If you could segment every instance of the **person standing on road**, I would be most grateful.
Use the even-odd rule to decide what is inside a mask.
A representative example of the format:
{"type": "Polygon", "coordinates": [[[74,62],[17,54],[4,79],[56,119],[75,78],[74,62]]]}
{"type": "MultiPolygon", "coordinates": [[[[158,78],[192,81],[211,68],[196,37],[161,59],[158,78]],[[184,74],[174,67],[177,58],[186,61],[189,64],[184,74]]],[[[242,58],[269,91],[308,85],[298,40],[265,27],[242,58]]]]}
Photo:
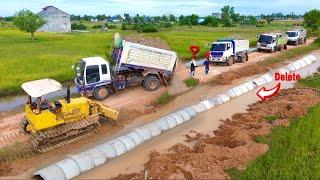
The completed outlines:
{"type": "Polygon", "coordinates": [[[195,70],[197,66],[197,64],[194,58],[193,58],[190,63],[190,77],[194,77],[195,73],[195,70]]]}
{"type": "Polygon", "coordinates": [[[209,72],[210,63],[209,58],[210,60],[210,53],[208,50],[205,54],[206,59],[203,64],[205,68],[205,74],[207,75],[209,72]]]}

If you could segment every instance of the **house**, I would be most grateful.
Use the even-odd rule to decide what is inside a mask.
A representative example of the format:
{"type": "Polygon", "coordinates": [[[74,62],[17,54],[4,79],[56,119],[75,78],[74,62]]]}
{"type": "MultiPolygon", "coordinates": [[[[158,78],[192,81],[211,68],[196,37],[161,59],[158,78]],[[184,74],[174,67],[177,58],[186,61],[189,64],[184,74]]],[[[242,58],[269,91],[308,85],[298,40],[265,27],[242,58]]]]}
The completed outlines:
{"type": "Polygon", "coordinates": [[[53,6],[45,6],[42,11],[38,13],[38,15],[43,17],[46,21],[46,24],[42,26],[39,30],[39,31],[44,32],[70,32],[71,30],[71,26],[70,15],[67,13],[53,6]]]}
{"type": "Polygon", "coordinates": [[[221,19],[222,14],[220,13],[212,13],[212,16],[218,18],[216,19],[221,19]]]}

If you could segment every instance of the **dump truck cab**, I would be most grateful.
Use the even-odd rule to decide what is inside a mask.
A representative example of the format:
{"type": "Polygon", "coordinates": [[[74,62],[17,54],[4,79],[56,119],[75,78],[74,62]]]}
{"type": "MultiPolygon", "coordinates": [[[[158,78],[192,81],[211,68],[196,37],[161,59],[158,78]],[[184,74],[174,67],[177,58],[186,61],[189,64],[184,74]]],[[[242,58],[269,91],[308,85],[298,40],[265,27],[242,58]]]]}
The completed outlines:
{"type": "Polygon", "coordinates": [[[257,44],[257,50],[260,51],[264,50],[272,53],[277,51],[277,50],[281,51],[283,49],[287,49],[286,43],[287,45],[287,36],[286,34],[278,33],[270,33],[268,34],[261,34],[258,39],[257,44]]]}
{"type": "MultiPolygon", "coordinates": [[[[104,59],[100,57],[91,57],[87,58],[83,58],[76,64],[76,68],[75,66],[77,76],[75,80],[75,82],[77,86],[79,92],[85,92],[91,95],[93,94],[94,90],[102,86],[105,87],[105,86],[109,86],[111,83],[111,73],[110,64],[104,59]]],[[[105,96],[110,92],[102,91],[103,90],[99,91],[100,95],[101,96],[105,96]]],[[[105,88],[100,88],[103,89],[105,88]]]]}

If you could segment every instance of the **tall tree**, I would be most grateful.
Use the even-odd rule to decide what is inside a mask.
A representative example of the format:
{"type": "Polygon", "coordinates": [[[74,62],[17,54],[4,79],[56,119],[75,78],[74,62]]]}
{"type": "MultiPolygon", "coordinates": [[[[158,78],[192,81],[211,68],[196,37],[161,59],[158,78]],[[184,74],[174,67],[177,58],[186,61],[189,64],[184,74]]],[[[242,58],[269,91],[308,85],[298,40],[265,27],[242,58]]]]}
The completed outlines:
{"type": "Polygon", "coordinates": [[[222,8],[221,9],[222,14],[221,15],[221,21],[224,25],[224,26],[228,27],[232,26],[232,20],[231,15],[234,14],[234,8],[229,6],[230,5],[226,6],[225,6],[222,8]]]}
{"type": "Polygon", "coordinates": [[[42,26],[47,22],[41,17],[35,14],[29,10],[22,10],[17,13],[16,13],[14,17],[13,24],[19,28],[19,30],[30,33],[31,35],[32,40],[34,41],[35,38],[34,33],[42,26]]]}
{"type": "Polygon", "coordinates": [[[304,19],[306,26],[310,27],[314,30],[317,30],[319,28],[320,24],[320,10],[315,9],[310,11],[306,13],[305,12],[304,19]]]}
{"type": "Polygon", "coordinates": [[[217,18],[212,16],[209,16],[205,17],[204,21],[201,23],[204,25],[215,27],[218,27],[219,23],[217,18]]]}

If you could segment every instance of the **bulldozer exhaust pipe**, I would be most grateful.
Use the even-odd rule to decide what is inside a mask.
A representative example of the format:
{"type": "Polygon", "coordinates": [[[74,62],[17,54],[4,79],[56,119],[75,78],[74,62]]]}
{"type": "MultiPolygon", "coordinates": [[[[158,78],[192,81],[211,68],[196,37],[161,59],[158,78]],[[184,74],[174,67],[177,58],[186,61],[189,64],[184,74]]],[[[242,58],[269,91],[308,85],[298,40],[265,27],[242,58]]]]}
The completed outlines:
{"type": "Polygon", "coordinates": [[[70,96],[71,98],[70,91],[70,86],[68,84],[67,93],[66,99],[67,103],[70,103],[70,96]]]}

